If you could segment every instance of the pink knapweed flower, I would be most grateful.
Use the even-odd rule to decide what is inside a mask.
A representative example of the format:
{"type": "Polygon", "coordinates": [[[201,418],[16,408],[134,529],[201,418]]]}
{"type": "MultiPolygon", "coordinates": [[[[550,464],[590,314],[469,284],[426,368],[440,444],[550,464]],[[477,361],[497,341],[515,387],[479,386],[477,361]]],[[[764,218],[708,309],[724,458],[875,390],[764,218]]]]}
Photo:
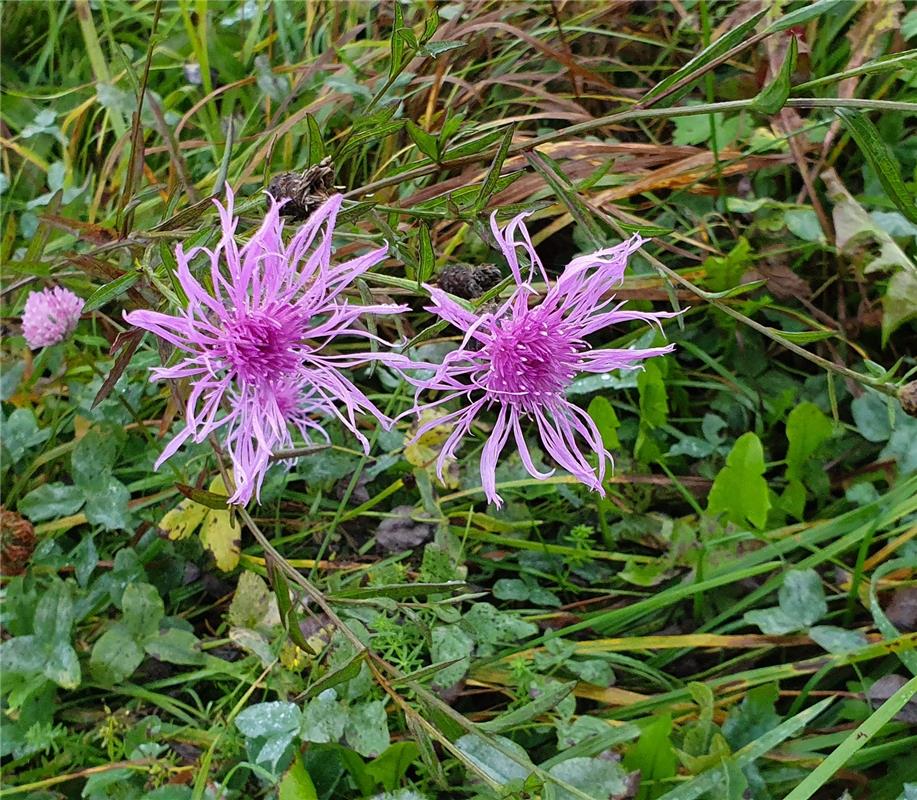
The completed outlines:
{"type": "Polygon", "coordinates": [[[22,319],[22,330],[28,346],[33,349],[56,344],[67,338],[76,329],[84,303],[82,299],[69,290],[61,287],[54,287],[31,293],[26,301],[22,319]]]}
{"type": "Polygon", "coordinates": [[[526,470],[535,478],[544,479],[552,476],[537,469],[527,446],[522,425],[524,419],[534,421],[543,449],[563,468],[590,488],[604,495],[602,483],[609,456],[597,427],[587,413],[567,399],[565,392],[578,373],[604,373],[610,370],[636,368],[644,359],[670,352],[674,345],[644,349],[591,349],[587,337],[618,322],[640,320],[656,323],[674,313],[628,311],[605,294],[622,280],[628,258],[643,242],[638,235],[615,247],[573,259],[555,282],[549,279],[536,253],[520,213],[501,232],[493,215],[490,227],[517,283],[512,295],[497,309],[476,316],[437,287],[427,286],[434,304],[428,309],[466,333],[459,348],[447,354],[431,379],[414,382],[419,387],[444,393],[433,405],[459,400],[462,407],[418,427],[417,437],[439,424],[455,424],[436,461],[439,475],[481,411],[493,408],[498,416],[483,448],[479,467],[486,498],[498,506],[503,502],[496,490],[495,470],[501,453],[512,435],[526,470]],[[530,282],[536,269],[549,288],[541,301],[530,305],[535,293],[530,282]],[[520,266],[516,249],[522,247],[531,261],[525,277],[520,266]],[[597,455],[596,469],[588,462],[586,453],[597,455]]]}
{"type": "Polygon", "coordinates": [[[185,408],[186,427],[172,439],[156,463],[157,468],[187,440],[200,442],[219,429],[231,459],[237,488],[228,502],[243,504],[258,496],[273,451],[291,445],[290,424],[304,435],[322,430],[309,415],[316,413],[336,416],[368,449],[368,441],[357,428],[356,414],[368,413],[387,425],[390,421],[341,370],[377,360],[398,365],[404,357],[387,353],[365,353],[343,356],[324,353],[322,349],[340,335],[373,338],[357,321],[362,314],[389,314],[404,311],[404,305],[352,305],[341,295],[354,279],[385,258],[387,245],[337,265],[331,263],[333,231],[342,200],[339,194],[328,199],[285,245],[278,202],[272,201],[261,227],[242,248],[236,242],[232,192],[228,190],[226,207],[217,202],[223,234],[215,249],[195,248],[185,253],[180,245],[176,250],[177,276],[188,303],[173,316],[153,311],[133,311],[124,316],[128,322],[153,333],[178,348],[182,357],[175,365],[154,370],[153,379],[189,379],[191,386],[185,408]],[[189,263],[199,251],[209,256],[211,293],[191,274],[189,263]]]}

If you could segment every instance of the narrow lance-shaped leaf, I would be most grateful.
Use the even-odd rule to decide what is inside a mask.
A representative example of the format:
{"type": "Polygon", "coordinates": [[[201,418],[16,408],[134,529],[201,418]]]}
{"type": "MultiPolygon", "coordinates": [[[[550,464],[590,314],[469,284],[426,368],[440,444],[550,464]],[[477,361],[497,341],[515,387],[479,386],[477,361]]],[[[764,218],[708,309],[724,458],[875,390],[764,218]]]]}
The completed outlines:
{"type": "Polygon", "coordinates": [[[419,150],[433,161],[437,161],[439,157],[437,142],[435,137],[423,129],[411,120],[407,120],[406,127],[408,134],[419,150]]]}
{"type": "Polygon", "coordinates": [[[496,191],[501,174],[502,167],[511,145],[514,132],[514,126],[510,126],[505,132],[499,149],[495,156],[484,182],[481,187],[474,202],[474,212],[480,212],[485,208],[492,194],[496,191]]]}
{"type": "Polygon", "coordinates": [[[306,118],[306,122],[308,138],[309,166],[313,166],[320,163],[325,155],[325,150],[321,131],[313,115],[307,113],[306,118]]]}
{"type": "Polygon", "coordinates": [[[85,313],[99,309],[113,299],[124,293],[138,281],[140,277],[140,273],[136,271],[129,271],[96,290],[87,300],[84,305],[82,311],[85,313]]]}
{"type": "MultiPolygon", "coordinates": [[[[744,41],[767,12],[766,9],[757,13],[706,47],[683,66],[665,78],[643,96],[639,102],[639,106],[646,105],[689,76],[695,73],[695,81],[703,74],[703,67],[728,52],[734,47],[744,41]]],[[[667,105],[675,101],[679,95],[688,90],[689,82],[677,93],[667,98],[663,105],[667,105]]]]}
{"type": "Polygon", "coordinates": [[[420,245],[420,251],[419,266],[417,278],[419,283],[426,282],[432,277],[435,267],[435,255],[429,226],[425,223],[421,223],[419,235],[420,245]]]}
{"type": "Polygon", "coordinates": [[[770,84],[764,87],[752,105],[753,109],[768,115],[776,114],[784,105],[790,93],[792,76],[796,68],[797,56],[797,43],[796,36],[791,36],[782,66],[770,84]]]}
{"type": "Polygon", "coordinates": [[[910,222],[917,223],[917,205],[914,201],[913,193],[908,190],[901,177],[902,171],[899,163],[870,120],[855,109],[838,108],[834,111],[842,120],[856,143],[865,156],[889,197],[895,205],[910,222]]]}

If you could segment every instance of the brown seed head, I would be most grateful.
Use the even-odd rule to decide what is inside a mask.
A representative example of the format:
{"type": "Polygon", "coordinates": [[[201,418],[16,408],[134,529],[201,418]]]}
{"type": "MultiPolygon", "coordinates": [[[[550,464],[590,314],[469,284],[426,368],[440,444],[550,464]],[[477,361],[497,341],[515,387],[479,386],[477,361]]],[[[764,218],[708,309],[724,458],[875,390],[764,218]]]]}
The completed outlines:
{"type": "Polygon", "coordinates": [[[335,191],[334,178],[334,167],[329,156],[318,164],[311,166],[302,173],[288,172],[275,175],[269,183],[268,192],[277,200],[288,200],[281,209],[280,214],[297,219],[305,219],[327,199],[335,191]]]}
{"type": "Polygon", "coordinates": [[[917,417],[917,381],[911,381],[900,389],[898,393],[898,398],[905,413],[913,417],[917,417]]]}
{"type": "Polygon", "coordinates": [[[7,576],[15,576],[23,573],[35,549],[36,539],[33,528],[30,522],[19,515],[0,506],[0,574],[7,576]]]}

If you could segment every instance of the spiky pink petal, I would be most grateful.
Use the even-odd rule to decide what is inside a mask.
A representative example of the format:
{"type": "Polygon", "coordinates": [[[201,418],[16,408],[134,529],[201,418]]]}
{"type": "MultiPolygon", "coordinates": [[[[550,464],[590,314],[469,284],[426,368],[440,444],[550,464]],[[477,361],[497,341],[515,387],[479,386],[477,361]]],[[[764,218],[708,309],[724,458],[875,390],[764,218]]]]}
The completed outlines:
{"type": "Polygon", "coordinates": [[[477,316],[436,287],[427,286],[432,302],[427,309],[465,333],[460,347],[446,355],[429,379],[411,379],[419,390],[436,390],[441,396],[431,404],[414,403],[416,414],[434,405],[459,402],[459,409],[421,425],[415,436],[443,423],[454,426],[436,461],[439,475],[482,410],[493,409],[498,413],[480,457],[481,484],[488,501],[501,505],[494,472],[511,435],[526,471],[537,479],[546,479],[554,472],[537,469],[526,443],[522,421],[533,420],[543,450],[561,467],[591,489],[604,494],[602,482],[611,457],[603,445],[600,433],[588,414],[568,400],[565,392],[579,373],[638,368],[643,360],[670,352],[674,345],[638,350],[592,349],[585,338],[613,324],[634,320],[657,324],[674,313],[625,311],[608,292],[622,281],[629,256],[644,242],[638,235],[618,246],[573,259],[555,282],[550,280],[534,248],[521,213],[500,230],[493,215],[490,227],[517,283],[513,293],[498,309],[477,316]],[[531,282],[537,276],[549,286],[541,302],[531,305],[534,292],[531,282]],[[527,260],[527,267],[520,263],[520,250],[527,260]],[[587,453],[596,457],[596,467],[590,463],[587,453]]]}
{"type": "Polygon", "coordinates": [[[241,248],[234,237],[237,224],[232,191],[227,191],[226,205],[217,202],[222,235],[215,248],[176,249],[177,277],[188,303],[174,315],[138,310],[125,315],[126,321],[151,332],[175,346],[182,354],[177,364],[153,370],[153,379],[189,379],[191,386],[185,409],[185,426],[157,461],[157,467],[188,440],[200,442],[220,430],[235,473],[236,489],[229,502],[243,504],[259,494],[273,451],[292,447],[291,427],[308,440],[312,434],[327,438],[313,416],[335,416],[368,448],[368,441],[358,429],[358,415],[369,414],[386,426],[392,423],[341,370],[378,360],[398,368],[407,360],[402,356],[384,352],[352,354],[342,358],[323,351],[341,335],[377,340],[358,323],[362,314],[400,314],[406,306],[389,305],[355,306],[341,296],[352,280],[386,258],[387,246],[338,264],[332,264],[332,237],[341,201],[340,194],[327,199],[285,245],[278,202],[273,200],[258,231],[241,248]],[[191,272],[191,261],[199,254],[206,256],[211,293],[191,272]]]}

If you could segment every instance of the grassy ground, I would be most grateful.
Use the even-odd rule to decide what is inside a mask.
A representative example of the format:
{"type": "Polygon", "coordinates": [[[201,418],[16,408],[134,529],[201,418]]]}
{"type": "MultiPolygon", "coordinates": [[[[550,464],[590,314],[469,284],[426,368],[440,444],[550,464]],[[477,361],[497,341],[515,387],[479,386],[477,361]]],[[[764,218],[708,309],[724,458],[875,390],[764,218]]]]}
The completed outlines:
{"type": "MultiPolygon", "coordinates": [[[[345,2],[5,2],[2,13],[3,548],[1,797],[178,800],[206,798],[696,798],[914,798],[916,790],[917,424],[896,397],[916,365],[915,85],[917,9],[899,2],[579,2],[349,3],[345,2]],[[486,505],[476,463],[491,420],[486,415],[441,484],[432,471],[442,431],[406,447],[411,420],[386,433],[365,423],[371,454],[330,421],[333,446],[270,472],[260,504],[230,515],[222,501],[218,459],[207,444],[189,448],[156,473],[151,465],[182,420],[168,388],[146,380],[161,356],[153,337],[129,331],[122,310],[175,307],[174,244],[213,244],[219,231],[212,199],[230,185],[241,198],[243,239],[257,228],[271,177],[330,158],[346,199],[338,255],[388,240],[392,256],[352,290],[354,302],[395,300],[412,306],[401,325],[382,319],[378,333],[392,341],[407,336],[419,357],[437,358],[461,338],[425,312],[422,283],[451,263],[503,263],[489,245],[488,214],[526,209],[548,271],[637,230],[649,237],[618,295],[636,309],[685,311],[663,325],[676,353],[647,363],[646,371],[577,378],[568,394],[594,418],[617,461],[603,500],[560,472],[545,482],[530,478],[515,454],[497,471],[505,508],[486,505]],[[77,332],[67,343],[29,352],[18,323],[29,292],[58,283],[88,300],[77,332]]],[[[386,368],[357,371],[354,379],[390,414],[409,409],[412,395],[386,368]]],[[[624,325],[596,347],[662,344],[662,334],[624,325]]]]}

